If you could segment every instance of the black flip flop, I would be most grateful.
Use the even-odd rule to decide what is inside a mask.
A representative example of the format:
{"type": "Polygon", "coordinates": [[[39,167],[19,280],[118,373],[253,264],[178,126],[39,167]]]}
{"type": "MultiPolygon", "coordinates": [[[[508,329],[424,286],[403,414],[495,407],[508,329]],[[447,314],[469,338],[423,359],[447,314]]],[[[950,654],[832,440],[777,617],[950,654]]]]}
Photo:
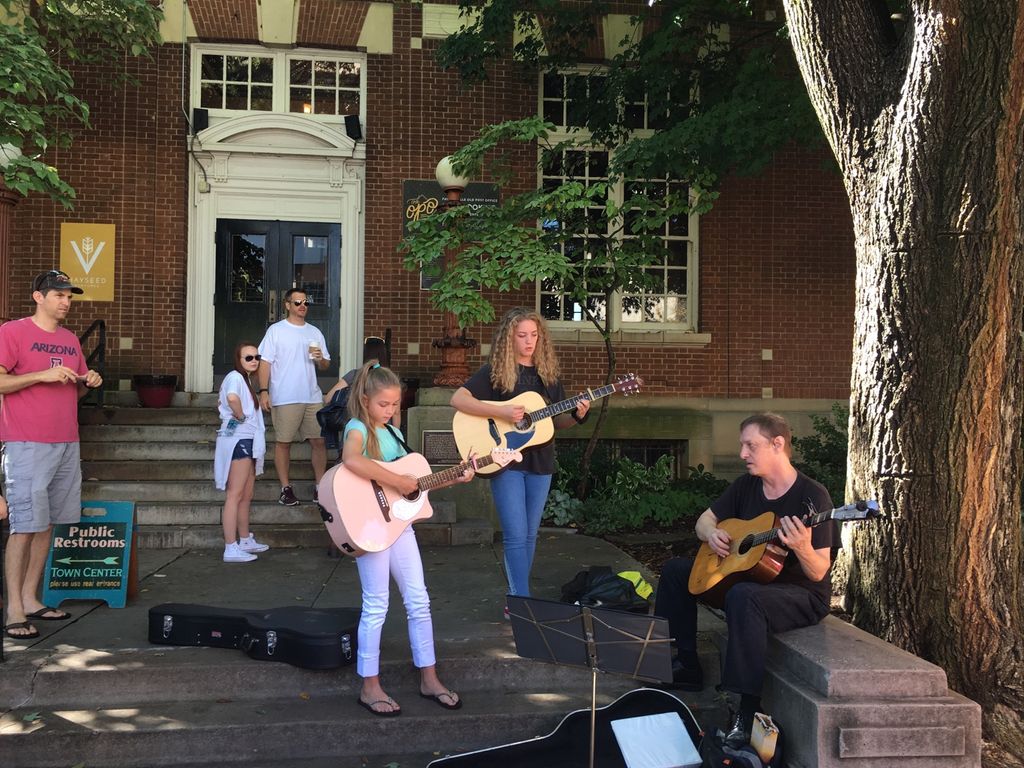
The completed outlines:
{"type": "Polygon", "coordinates": [[[420,697],[433,701],[445,709],[450,710],[459,710],[462,706],[462,698],[456,698],[456,694],[449,690],[436,695],[420,692],[420,697]],[[455,703],[452,704],[446,703],[442,697],[446,697],[455,703]]]}
{"type": "Polygon", "coordinates": [[[36,611],[26,615],[27,619],[47,621],[63,621],[72,618],[71,614],[56,608],[46,606],[36,611]],[[47,616],[46,613],[56,613],[59,615],[53,616],[47,616]]]}
{"type": "Polygon", "coordinates": [[[38,638],[41,633],[27,621],[10,623],[4,627],[4,631],[7,637],[16,640],[26,640],[38,638]],[[26,629],[31,631],[26,634],[15,634],[10,631],[13,629],[26,629]]]}
{"type": "Polygon", "coordinates": [[[401,715],[401,710],[398,704],[392,698],[388,697],[383,699],[379,699],[369,703],[365,702],[361,698],[357,698],[357,703],[361,706],[366,709],[372,714],[379,717],[395,717],[401,715]],[[388,711],[381,711],[373,709],[374,705],[386,704],[394,708],[388,711]]]}

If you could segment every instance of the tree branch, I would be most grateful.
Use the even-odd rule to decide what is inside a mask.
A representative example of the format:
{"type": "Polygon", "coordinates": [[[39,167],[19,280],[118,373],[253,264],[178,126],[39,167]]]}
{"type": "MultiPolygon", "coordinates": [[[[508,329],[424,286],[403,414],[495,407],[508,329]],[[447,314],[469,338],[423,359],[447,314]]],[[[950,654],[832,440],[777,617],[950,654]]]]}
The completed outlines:
{"type": "Polygon", "coordinates": [[[783,0],[791,37],[798,63],[807,83],[816,83],[817,87],[807,89],[835,155],[844,171],[849,168],[851,160],[869,140],[859,126],[874,126],[885,105],[898,99],[906,65],[897,66],[898,38],[883,0],[783,0]]]}

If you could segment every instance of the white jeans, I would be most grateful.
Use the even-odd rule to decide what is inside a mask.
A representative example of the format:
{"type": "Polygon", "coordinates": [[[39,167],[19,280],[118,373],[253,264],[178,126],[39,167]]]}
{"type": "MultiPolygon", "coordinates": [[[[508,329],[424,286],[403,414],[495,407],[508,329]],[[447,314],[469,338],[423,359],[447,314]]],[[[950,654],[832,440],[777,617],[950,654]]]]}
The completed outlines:
{"type": "Polygon", "coordinates": [[[389,603],[390,583],[389,576],[393,576],[402,595],[407,614],[408,630],[414,665],[419,668],[435,665],[432,621],[420,554],[413,530],[410,525],[389,548],[379,552],[365,554],[356,559],[362,587],[362,610],[358,631],[357,672],[361,677],[377,676],[379,672],[381,634],[389,603]]]}

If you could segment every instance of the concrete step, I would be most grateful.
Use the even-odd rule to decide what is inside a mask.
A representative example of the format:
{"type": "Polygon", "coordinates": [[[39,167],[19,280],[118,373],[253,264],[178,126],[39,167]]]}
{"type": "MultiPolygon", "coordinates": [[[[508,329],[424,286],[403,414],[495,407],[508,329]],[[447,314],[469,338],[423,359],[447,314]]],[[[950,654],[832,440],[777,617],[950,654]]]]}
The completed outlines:
{"type": "MultiPolygon", "coordinates": [[[[223,547],[223,534],[219,522],[205,524],[169,524],[163,525],[141,524],[136,528],[138,545],[142,549],[217,549],[223,547]]],[[[308,522],[257,522],[257,507],[253,508],[253,531],[260,541],[276,548],[318,548],[330,545],[329,536],[318,514],[308,522]]],[[[421,546],[452,546],[494,543],[494,528],[488,520],[469,518],[451,522],[422,522],[413,524],[421,546]]],[[[259,509],[258,517],[261,521],[267,516],[272,517],[274,510],[297,509],[285,508],[275,504],[269,509],[259,509]]],[[[219,521],[219,508],[215,517],[219,521]]],[[[306,513],[296,513],[295,518],[306,513]]]]}
{"type": "MultiPolygon", "coordinates": [[[[219,525],[223,499],[223,491],[220,499],[213,502],[173,502],[160,500],[136,503],[136,520],[139,525],[154,526],[219,525]]],[[[305,499],[300,505],[292,507],[283,506],[274,501],[257,501],[250,508],[250,521],[253,526],[272,525],[320,524],[322,519],[316,504],[305,499]]],[[[439,500],[431,504],[435,514],[428,520],[432,523],[453,523],[457,520],[455,502],[439,500]]],[[[89,498],[115,499],[124,497],[104,497],[97,496],[89,498]]],[[[276,500],[277,485],[273,493],[276,500]]],[[[298,492],[304,492],[300,486],[298,492]]]]}
{"type": "Polygon", "coordinates": [[[79,410],[79,422],[83,427],[93,425],[218,425],[219,419],[215,404],[208,408],[175,407],[163,409],[128,407],[83,408],[79,410]]]}
{"type": "Polygon", "coordinates": [[[156,443],[179,442],[216,442],[216,424],[194,424],[174,425],[160,424],[94,425],[83,426],[80,430],[80,438],[83,443],[92,442],[135,442],[156,443]]]}
{"type": "MultiPolygon", "coordinates": [[[[81,446],[81,456],[84,461],[157,461],[172,460],[213,461],[215,445],[215,435],[213,431],[207,430],[204,438],[196,440],[185,440],[171,439],[162,441],[155,438],[151,441],[144,442],[82,441],[81,446]]],[[[308,443],[292,444],[291,455],[292,463],[310,462],[310,448],[308,443]]],[[[272,440],[267,446],[268,464],[272,463],[272,458],[275,445],[272,440]]],[[[334,451],[328,451],[328,459],[333,460],[336,455],[334,451]]]]}
{"type": "MultiPolygon", "coordinates": [[[[97,705],[144,706],[166,701],[192,702],[225,698],[235,701],[259,701],[271,698],[303,700],[303,695],[347,698],[358,693],[361,683],[353,665],[332,670],[308,670],[281,663],[250,660],[241,650],[153,645],[144,642],[143,647],[102,651],[59,650],[31,665],[13,659],[0,679],[0,709],[29,708],[83,708],[97,705]]],[[[591,676],[586,669],[544,663],[509,655],[461,655],[441,659],[445,681],[459,692],[547,690],[590,694],[591,676]]],[[[396,693],[415,690],[420,675],[408,661],[384,658],[381,662],[381,676],[396,693]]],[[[601,675],[598,690],[623,679],[616,675],[601,675]]],[[[715,649],[708,645],[701,657],[717,665],[715,649]]],[[[701,695],[713,697],[713,680],[701,695]]]]}
{"type": "MultiPolygon", "coordinates": [[[[189,459],[149,461],[102,461],[86,460],[82,462],[83,479],[88,480],[119,481],[135,481],[204,480],[212,483],[214,474],[213,453],[211,449],[209,459],[189,459]]],[[[313,470],[309,461],[296,461],[291,462],[289,475],[293,481],[313,481],[313,470]]],[[[278,480],[272,457],[268,457],[264,465],[264,474],[257,478],[257,482],[278,480]]]]}
{"type": "MultiPolygon", "coordinates": [[[[451,754],[549,734],[568,712],[589,707],[589,687],[565,691],[546,685],[531,691],[517,685],[515,690],[468,691],[463,709],[449,713],[414,694],[415,689],[389,686],[404,710],[400,718],[373,718],[357,705],[355,693],[328,696],[306,691],[296,696],[237,701],[228,697],[105,708],[17,709],[0,718],[0,737],[7,754],[17,755],[19,768],[48,768],[81,762],[117,768],[139,765],[162,766],[202,760],[205,764],[243,764],[255,759],[370,756],[386,759],[402,753],[451,754]]],[[[638,685],[626,679],[603,679],[597,696],[600,707],[638,685]]],[[[694,714],[704,720],[708,709],[698,707],[694,714]]]]}
{"type": "MultiPolygon", "coordinates": [[[[224,492],[215,487],[213,480],[150,480],[141,478],[137,480],[111,481],[85,480],[82,485],[83,499],[126,499],[138,502],[188,502],[194,504],[223,504],[224,492]]],[[[273,479],[261,477],[255,484],[254,497],[255,502],[277,501],[281,491],[280,485],[273,479]]],[[[293,482],[294,490],[300,501],[312,503],[313,483],[312,479],[293,482]]]]}

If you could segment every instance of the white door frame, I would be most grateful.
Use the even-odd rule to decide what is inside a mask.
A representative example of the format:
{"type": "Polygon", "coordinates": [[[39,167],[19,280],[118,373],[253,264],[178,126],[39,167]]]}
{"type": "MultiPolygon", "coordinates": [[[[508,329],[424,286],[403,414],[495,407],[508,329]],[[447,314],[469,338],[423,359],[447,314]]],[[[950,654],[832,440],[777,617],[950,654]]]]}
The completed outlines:
{"type": "Polygon", "coordinates": [[[216,228],[218,219],[274,220],[336,223],[341,224],[339,341],[339,370],[355,366],[361,357],[363,327],[365,147],[333,128],[301,115],[271,113],[233,118],[201,131],[195,138],[190,156],[189,189],[189,226],[185,338],[185,392],[209,392],[213,390],[214,306],[216,263],[216,228]]]}

